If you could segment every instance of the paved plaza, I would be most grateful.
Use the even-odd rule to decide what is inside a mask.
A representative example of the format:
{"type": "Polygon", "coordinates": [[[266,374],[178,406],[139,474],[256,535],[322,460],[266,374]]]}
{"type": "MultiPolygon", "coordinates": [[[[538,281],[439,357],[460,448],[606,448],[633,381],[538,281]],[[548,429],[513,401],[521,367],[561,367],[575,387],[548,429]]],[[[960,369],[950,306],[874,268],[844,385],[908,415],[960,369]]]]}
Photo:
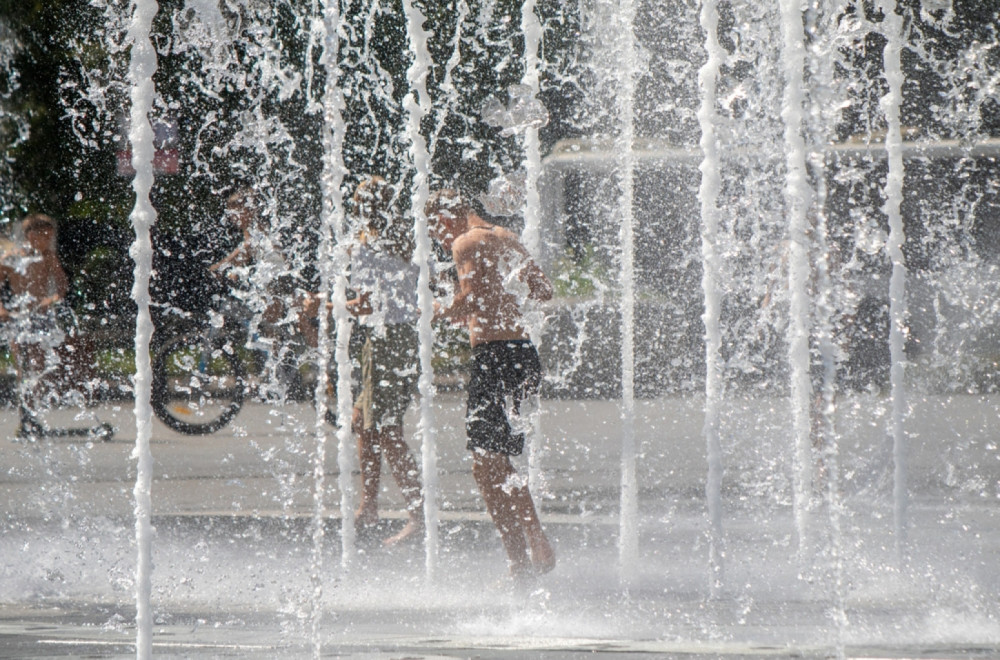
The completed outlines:
{"type": "MultiPolygon", "coordinates": [[[[531,585],[515,587],[506,575],[502,549],[473,484],[464,438],[462,394],[436,396],[433,414],[439,523],[436,553],[429,556],[421,544],[391,552],[362,544],[345,559],[340,546],[339,448],[331,427],[327,427],[322,544],[312,534],[317,501],[312,475],[319,436],[311,406],[248,404],[232,426],[210,436],[183,436],[153,420],[153,568],[154,654],[158,657],[288,657],[429,658],[766,656],[831,657],[994,657],[1000,644],[997,562],[1000,557],[1000,464],[995,420],[1000,399],[974,396],[912,397],[907,432],[905,559],[897,555],[889,400],[874,394],[843,398],[838,409],[841,516],[833,516],[822,496],[809,513],[809,527],[799,529],[792,513],[789,484],[792,455],[786,401],[761,397],[727,402],[723,410],[725,572],[718,588],[710,590],[702,401],[698,396],[638,401],[635,420],[639,493],[637,565],[623,573],[618,553],[622,418],[618,401],[544,401],[535,496],[560,558],[556,570],[531,585]],[[316,586],[322,611],[318,630],[313,629],[316,586]],[[801,534],[808,536],[812,550],[797,552],[801,534]]],[[[62,412],[53,424],[111,423],[117,430],[111,442],[68,438],[14,441],[15,411],[0,412],[0,526],[0,658],[133,657],[135,541],[133,513],[135,423],[130,402],[62,412]]],[[[403,523],[402,499],[386,477],[382,497],[386,534],[403,523]]],[[[422,447],[415,407],[405,423],[419,462],[422,447]]]]}

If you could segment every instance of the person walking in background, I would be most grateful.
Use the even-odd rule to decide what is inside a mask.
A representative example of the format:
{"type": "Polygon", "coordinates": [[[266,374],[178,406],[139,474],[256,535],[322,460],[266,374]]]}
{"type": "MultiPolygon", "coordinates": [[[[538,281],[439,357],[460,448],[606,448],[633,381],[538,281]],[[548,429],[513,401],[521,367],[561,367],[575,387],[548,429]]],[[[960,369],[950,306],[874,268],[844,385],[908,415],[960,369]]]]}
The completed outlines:
{"type": "Polygon", "coordinates": [[[285,313],[284,298],[293,293],[285,280],[287,268],[282,252],[269,232],[269,225],[260,212],[259,206],[252,190],[244,188],[233,193],[227,198],[224,218],[241,232],[241,239],[237,246],[223,258],[209,266],[209,272],[225,277],[231,284],[238,287],[249,288],[254,279],[249,268],[254,267],[264,270],[266,302],[260,321],[269,326],[278,322],[285,313]]]}
{"type": "Polygon", "coordinates": [[[43,398],[42,382],[59,368],[60,361],[55,349],[66,339],[55,310],[67,293],[69,281],[56,252],[56,221],[45,214],[35,213],[25,217],[21,224],[26,245],[5,256],[0,268],[0,279],[9,288],[10,300],[0,305],[0,322],[4,323],[8,340],[16,363],[21,384],[21,433],[30,432],[29,427],[36,425],[34,413],[43,398]]]}
{"type": "Polygon", "coordinates": [[[438,309],[435,316],[466,324],[473,353],[468,392],[466,427],[469,448],[473,453],[473,474],[508,556],[511,573],[515,580],[550,571],[555,567],[555,553],[543,530],[527,485],[517,474],[509,458],[522,453],[525,439],[522,402],[537,397],[541,379],[540,360],[524,326],[522,306],[529,300],[544,301],[552,297],[552,285],[512,232],[483,220],[457,191],[443,190],[432,194],[425,208],[433,237],[453,256],[458,276],[458,289],[449,305],[438,309]]]}
{"type": "Polygon", "coordinates": [[[266,351],[271,357],[268,363],[272,377],[262,391],[266,398],[280,400],[299,389],[298,348],[294,343],[295,314],[287,319],[289,308],[297,304],[297,291],[302,289],[297,276],[291,273],[276,231],[272,231],[270,224],[253,189],[241,188],[227,197],[224,218],[240,231],[241,239],[235,248],[207,270],[225,280],[233,295],[230,304],[235,316],[246,322],[250,330],[250,340],[266,351]]]}
{"type": "Polygon", "coordinates": [[[422,489],[416,462],[403,438],[403,417],[413,398],[419,370],[417,321],[418,315],[416,284],[419,270],[412,260],[414,246],[412,225],[394,209],[394,190],[383,178],[373,177],[360,184],[353,197],[361,225],[356,244],[352,246],[350,283],[358,295],[347,303],[349,312],[357,317],[365,339],[361,352],[361,381],[352,416],[352,428],[357,434],[362,481],[361,498],[355,521],[359,535],[366,535],[376,528],[379,520],[377,500],[380,486],[381,462],[384,457],[406,502],[409,520],[401,531],[383,542],[386,547],[421,538],[424,526],[422,489]]]}

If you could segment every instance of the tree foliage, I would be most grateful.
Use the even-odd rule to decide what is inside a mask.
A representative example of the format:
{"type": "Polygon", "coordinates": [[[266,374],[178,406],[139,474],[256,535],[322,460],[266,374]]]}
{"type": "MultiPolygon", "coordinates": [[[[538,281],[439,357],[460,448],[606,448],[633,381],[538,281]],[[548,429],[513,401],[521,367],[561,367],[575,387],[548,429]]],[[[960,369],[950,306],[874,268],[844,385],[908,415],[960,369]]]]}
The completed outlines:
{"type": "MultiPolygon", "coordinates": [[[[206,299],[205,267],[232,248],[239,236],[220,220],[225,197],[237,188],[252,187],[297,268],[308,280],[313,266],[317,231],[321,223],[319,180],[324,165],[320,139],[322,90],[328,74],[319,64],[323,45],[316,31],[319,4],[308,0],[249,2],[190,3],[183,0],[161,0],[151,35],[158,57],[153,119],[176,121],[180,171],[157,176],[151,198],[157,210],[155,296],[166,307],[195,308],[206,299]]],[[[125,0],[51,0],[30,2],[0,0],[0,27],[5,75],[0,76],[2,117],[0,221],[10,224],[29,211],[44,211],[60,220],[60,253],[75,282],[77,307],[99,314],[128,316],[131,263],[126,253],[132,237],[128,217],[133,204],[130,178],[118,172],[118,158],[128,153],[126,120],[129,103],[127,21],[130,4],[125,0]]],[[[520,168],[522,155],[518,137],[504,137],[480,118],[483,103],[492,95],[505,102],[507,88],[523,78],[520,0],[419,1],[433,62],[428,81],[431,109],[422,127],[432,151],[433,183],[482,193],[491,178],[520,168]]],[[[345,199],[360,179],[377,173],[406,187],[412,176],[404,110],[410,56],[401,0],[342,0],[337,77],[345,96],[344,127],[345,199]]],[[[572,10],[556,0],[540,1],[538,11],[545,26],[542,97],[553,107],[553,122],[541,132],[545,147],[568,133],[580,79],[573,75],[571,42],[579,30],[572,10]]]]}

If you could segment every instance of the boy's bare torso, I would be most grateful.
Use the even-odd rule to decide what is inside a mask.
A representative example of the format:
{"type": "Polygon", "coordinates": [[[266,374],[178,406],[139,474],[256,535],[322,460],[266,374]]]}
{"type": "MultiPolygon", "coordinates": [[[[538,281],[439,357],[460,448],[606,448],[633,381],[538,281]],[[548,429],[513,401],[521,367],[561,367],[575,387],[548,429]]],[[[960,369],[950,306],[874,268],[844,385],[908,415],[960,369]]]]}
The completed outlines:
{"type": "Polygon", "coordinates": [[[524,277],[524,269],[534,267],[527,252],[510,231],[498,226],[488,225],[484,226],[474,225],[454,241],[453,250],[459,280],[460,292],[466,301],[466,318],[472,346],[491,341],[528,339],[528,334],[523,324],[521,306],[528,297],[538,297],[530,288],[524,277]]]}

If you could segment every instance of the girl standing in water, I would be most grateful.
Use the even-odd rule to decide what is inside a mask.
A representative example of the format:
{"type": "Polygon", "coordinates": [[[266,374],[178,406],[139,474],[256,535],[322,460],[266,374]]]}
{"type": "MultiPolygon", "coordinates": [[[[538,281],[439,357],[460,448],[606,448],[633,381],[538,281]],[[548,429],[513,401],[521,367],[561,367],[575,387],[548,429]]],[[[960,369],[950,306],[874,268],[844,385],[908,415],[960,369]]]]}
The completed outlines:
{"type": "Polygon", "coordinates": [[[361,388],[354,405],[351,428],[357,433],[362,481],[361,500],[355,519],[356,528],[362,536],[374,529],[378,522],[377,501],[383,455],[406,502],[409,521],[401,531],[383,542],[386,547],[421,538],[424,527],[422,491],[417,465],[403,437],[403,417],[413,398],[419,372],[417,319],[418,315],[416,284],[420,269],[411,261],[414,248],[413,227],[394,208],[394,190],[383,178],[373,177],[360,184],[353,197],[362,226],[351,254],[351,286],[359,295],[348,302],[348,310],[359,319],[360,330],[365,336],[361,357],[361,388]]]}

